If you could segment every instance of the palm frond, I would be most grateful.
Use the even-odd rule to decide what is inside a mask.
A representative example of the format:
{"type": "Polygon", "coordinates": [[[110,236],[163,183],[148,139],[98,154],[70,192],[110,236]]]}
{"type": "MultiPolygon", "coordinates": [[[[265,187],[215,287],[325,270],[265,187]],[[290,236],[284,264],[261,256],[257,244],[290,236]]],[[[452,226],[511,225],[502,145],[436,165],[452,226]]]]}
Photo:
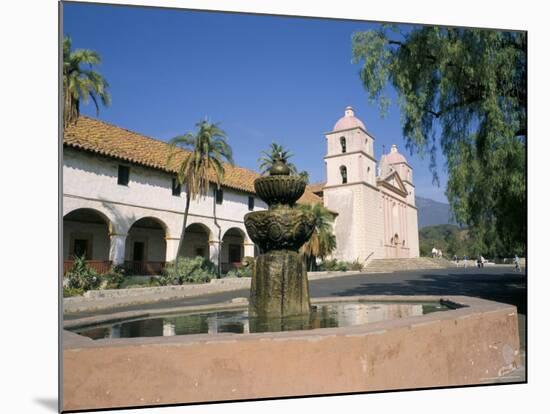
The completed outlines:
{"type": "Polygon", "coordinates": [[[72,40],[69,36],[65,36],[63,40],[63,84],[64,106],[64,125],[66,126],[77,121],[79,115],[80,101],[86,103],[91,99],[93,102],[97,112],[99,112],[99,105],[98,100],[100,100],[103,106],[109,106],[111,102],[111,98],[108,91],[109,85],[107,81],[97,72],[92,69],[93,65],[101,64],[101,57],[97,52],[86,49],[82,49],[72,50],[72,40]],[[90,69],[84,69],[81,65],[88,65],[90,69]]]}
{"type": "Polygon", "coordinates": [[[297,174],[297,170],[296,166],[288,161],[293,155],[293,153],[285,149],[282,145],[272,142],[268,150],[260,152],[261,156],[258,158],[259,168],[261,173],[264,174],[272,167],[275,162],[281,161],[286,163],[290,170],[292,174],[297,174]]]}
{"type": "Polygon", "coordinates": [[[211,123],[206,120],[202,120],[196,123],[197,131],[196,133],[189,132],[175,137],[170,140],[171,149],[168,163],[174,156],[176,147],[184,148],[190,152],[181,163],[178,169],[178,178],[179,182],[186,185],[186,189],[193,200],[198,197],[203,197],[207,195],[209,191],[211,181],[215,182],[218,189],[221,184],[225,175],[224,160],[233,165],[232,151],[230,146],[226,141],[226,133],[221,129],[217,123],[211,123]]]}

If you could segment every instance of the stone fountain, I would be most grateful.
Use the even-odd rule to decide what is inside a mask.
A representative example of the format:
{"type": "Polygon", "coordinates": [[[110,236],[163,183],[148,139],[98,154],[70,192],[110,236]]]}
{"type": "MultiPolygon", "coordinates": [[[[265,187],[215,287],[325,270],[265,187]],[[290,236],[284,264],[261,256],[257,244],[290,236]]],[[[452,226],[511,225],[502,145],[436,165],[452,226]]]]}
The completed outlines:
{"type": "Polygon", "coordinates": [[[260,248],[260,255],[256,258],[252,279],[249,306],[249,315],[264,318],[273,318],[300,315],[307,316],[310,311],[309,290],[305,260],[299,249],[312,235],[314,228],[314,219],[313,215],[296,207],[295,203],[305,191],[306,183],[300,176],[290,174],[290,170],[283,159],[278,159],[269,170],[269,175],[256,179],[254,183],[255,190],[259,197],[268,204],[269,210],[248,213],[244,219],[246,228],[250,237],[260,248]]]}
{"type": "MultiPolygon", "coordinates": [[[[153,310],[147,309],[92,316],[64,322],[63,353],[63,410],[82,410],[296,396],[482,384],[513,370],[520,362],[517,310],[514,306],[464,296],[357,296],[314,298],[313,305],[318,308],[310,314],[310,298],[304,257],[298,250],[310,237],[314,228],[314,216],[294,206],[307,185],[300,177],[291,175],[288,166],[279,159],[265,176],[255,180],[256,193],[270,206],[268,210],[249,213],[244,218],[249,237],[262,249],[255,263],[248,311],[250,322],[246,335],[231,334],[224,330],[210,334],[209,318],[218,324],[220,316],[240,307],[239,303],[225,303],[153,310]],[[90,328],[94,336],[106,324],[127,320],[133,333],[140,318],[149,331],[159,328],[158,337],[110,337],[94,340],[67,329],[90,328]],[[169,327],[151,316],[167,316],[183,313],[192,318],[190,335],[175,335],[178,323],[169,321],[169,327]],[[348,312],[329,315],[325,322],[314,323],[324,306],[333,302],[350,307],[348,312]],[[447,304],[449,311],[424,313],[423,302],[447,304]],[[197,333],[197,314],[202,312],[208,332],[197,333]],[[255,323],[267,325],[267,330],[253,328],[255,323]],[[338,323],[328,323],[331,318],[338,323]]],[[[228,325],[242,324],[243,317],[239,316],[228,325]]]]}

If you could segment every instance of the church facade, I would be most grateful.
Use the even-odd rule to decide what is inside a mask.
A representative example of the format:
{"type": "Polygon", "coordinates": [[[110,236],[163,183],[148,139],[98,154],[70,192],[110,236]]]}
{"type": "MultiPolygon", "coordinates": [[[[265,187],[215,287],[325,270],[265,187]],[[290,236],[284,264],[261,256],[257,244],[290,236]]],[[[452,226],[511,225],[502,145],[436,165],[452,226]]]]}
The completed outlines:
{"type": "MultiPolygon", "coordinates": [[[[63,140],[63,254],[65,271],[70,267],[75,256],[82,256],[99,271],[106,270],[113,264],[126,266],[135,273],[152,274],[160,272],[166,263],[174,260],[182,229],[185,206],[185,189],[178,186],[176,178],[177,164],[187,153],[181,149],[168,161],[171,148],[167,143],[82,115],[77,122],[65,130],[63,140]]],[[[418,229],[411,167],[395,147],[377,163],[374,154],[374,139],[355,115],[349,106],[331,132],[327,133],[326,183],[308,186],[298,203],[322,203],[334,213],[337,248],[332,257],[345,260],[367,262],[373,258],[418,257],[418,229]]],[[[260,174],[241,167],[227,165],[224,180],[219,191],[213,184],[208,195],[191,203],[183,245],[184,256],[202,256],[219,264],[223,272],[237,266],[244,256],[255,256],[259,251],[249,238],[244,227],[244,214],[268,207],[255,194],[253,182],[260,174]]]]}
{"type": "Polygon", "coordinates": [[[353,108],[347,106],[343,117],[338,120],[331,131],[325,134],[327,145],[327,152],[325,158],[327,181],[313,190],[322,197],[324,205],[338,214],[334,224],[338,250],[333,254],[336,258],[350,261],[357,260],[364,262],[376,258],[411,258],[419,256],[418,226],[417,209],[415,205],[415,188],[413,182],[413,170],[403,155],[398,152],[396,145],[392,145],[390,152],[383,155],[378,163],[374,153],[374,138],[367,130],[363,122],[355,116],[353,108]]]}

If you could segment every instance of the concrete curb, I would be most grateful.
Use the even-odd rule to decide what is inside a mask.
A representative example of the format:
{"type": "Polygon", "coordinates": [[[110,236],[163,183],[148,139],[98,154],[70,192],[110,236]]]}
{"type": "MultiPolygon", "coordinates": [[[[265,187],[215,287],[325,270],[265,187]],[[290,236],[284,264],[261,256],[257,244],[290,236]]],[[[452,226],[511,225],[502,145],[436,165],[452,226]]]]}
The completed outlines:
{"type": "Polygon", "coordinates": [[[148,294],[163,295],[177,295],[181,294],[185,296],[194,296],[228,290],[235,288],[239,289],[250,285],[250,278],[227,278],[223,279],[214,279],[207,283],[161,286],[137,288],[115,289],[111,289],[87,291],[82,297],[68,298],[70,303],[70,299],[87,299],[94,300],[106,298],[131,297],[140,296],[148,294]]]}
{"type": "Polygon", "coordinates": [[[112,290],[92,291],[86,292],[85,296],[65,298],[63,301],[64,309],[64,313],[73,313],[95,311],[132,305],[137,305],[198,296],[243,289],[250,289],[251,278],[233,278],[231,279],[217,279],[205,284],[194,284],[174,286],[168,286],[112,290]]]}
{"type": "MultiPolygon", "coordinates": [[[[83,296],[64,298],[63,302],[64,308],[64,313],[74,313],[96,311],[132,305],[139,305],[184,298],[194,297],[216,293],[245,289],[250,289],[251,278],[226,278],[224,279],[214,279],[208,283],[198,284],[190,284],[174,286],[166,286],[120,289],[100,290],[88,291],[83,296]]],[[[355,275],[369,272],[351,271],[344,272],[308,272],[308,281],[355,275]]]]}

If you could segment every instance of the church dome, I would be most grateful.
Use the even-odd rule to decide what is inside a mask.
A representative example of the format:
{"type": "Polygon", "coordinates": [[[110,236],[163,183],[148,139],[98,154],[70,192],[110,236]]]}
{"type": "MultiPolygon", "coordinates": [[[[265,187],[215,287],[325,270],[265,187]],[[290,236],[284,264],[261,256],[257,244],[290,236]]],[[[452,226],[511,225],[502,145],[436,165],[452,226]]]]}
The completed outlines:
{"type": "Polygon", "coordinates": [[[397,147],[394,143],[391,148],[390,153],[385,156],[385,161],[389,164],[407,163],[406,159],[402,154],[398,152],[397,147]]]}
{"type": "Polygon", "coordinates": [[[333,132],[341,130],[345,130],[354,128],[359,127],[366,131],[364,123],[359,119],[355,117],[353,107],[349,106],[345,108],[345,112],[344,116],[339,119],[334,126],[333,132]]]}

